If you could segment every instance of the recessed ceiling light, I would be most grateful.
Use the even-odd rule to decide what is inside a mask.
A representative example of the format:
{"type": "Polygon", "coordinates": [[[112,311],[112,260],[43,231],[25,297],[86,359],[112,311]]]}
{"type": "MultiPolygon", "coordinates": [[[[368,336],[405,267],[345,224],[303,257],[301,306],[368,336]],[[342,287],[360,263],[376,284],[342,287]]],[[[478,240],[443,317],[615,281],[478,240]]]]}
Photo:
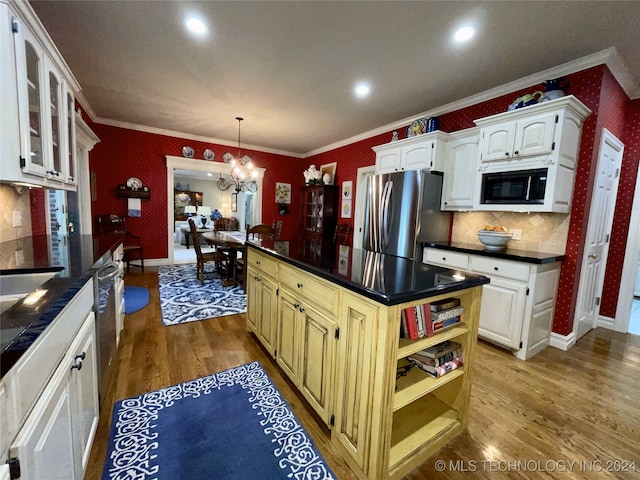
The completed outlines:
{"type": "Polygon", "coordinates": [[[362,98],[367,97],[369,94],[371,89],[368,83],[364,82],[362,82],[357,84],[354,88],[354,92],[357,97],[362,98]]]}
{"type": "Polygon", "coordinates": [[[198,35],[203,35],[207,33],[207,27],[203,20],[199,18],[195,17],[188,17],[185,21],[186,26],[189,31],[198,35]]]}
{"type": "Polygon", "coordinates": [[[463,42],[468,40],[474,36],[475,32],[474,28],[470,26],[463,26],[456,31],[454,35],[454,39],[459,42],[463,42]]]}

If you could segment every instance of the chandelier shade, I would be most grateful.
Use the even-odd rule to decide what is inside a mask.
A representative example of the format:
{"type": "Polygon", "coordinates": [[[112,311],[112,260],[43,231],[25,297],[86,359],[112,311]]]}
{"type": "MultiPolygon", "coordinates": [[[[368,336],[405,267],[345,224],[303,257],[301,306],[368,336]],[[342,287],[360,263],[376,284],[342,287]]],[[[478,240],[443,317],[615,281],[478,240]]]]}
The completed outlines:
{"type": "Polygon", "coordinates": [[[230,163],[231,167],[231,171],[228,178],[221,173],[217,183],[217,187],[224,192],[233,186],[237,193],[244,191],[254,193],[259,189],[255,179],[256,173],[253,169],[250,158],[246,155],[241,157],[240,127],[243,117],[236,117],[238,124],[238,151],[237,156],[232,158],[230,163]]]}

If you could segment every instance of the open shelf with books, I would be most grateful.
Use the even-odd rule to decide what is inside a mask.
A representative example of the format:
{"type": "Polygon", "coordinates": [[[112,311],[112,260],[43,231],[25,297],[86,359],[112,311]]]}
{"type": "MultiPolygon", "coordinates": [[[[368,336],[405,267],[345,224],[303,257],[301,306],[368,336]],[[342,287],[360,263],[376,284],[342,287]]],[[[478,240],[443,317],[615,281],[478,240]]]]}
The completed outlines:
{"type": "Polygon", "coordinates": [[[455,326],[440,333],[433,337],[424,338],[416,340],[412,340],[403,338],[399,338],[399,346],[397,356],[398,359],[407,357],[419,351],[430,347],[447,340],[455,339],[460,336],[469,333],[469,329],[466,323],[461,322],[455,326]]]}
{"type": "Polygon", "coordinates": [[[387,473],[389,478],[401,478],[414,466],[441,448],[459,433],[466,425],[471,383],[471,357],[476,340],[479,292],[473,289],[440,296],[424,301],[400,305],[398,311],[400,315],[397,332],[396,371],[392,405],[391,440],[387,473]],[[456,318],[451,325],[434,330],[424,329],[423,338],[403,338],[403,322],[407,309],[422,310],[423,316],[422,321],[441,321],[443,317],[456,318]],[[433,303],[445,306],[431,310],[433,303]]]}

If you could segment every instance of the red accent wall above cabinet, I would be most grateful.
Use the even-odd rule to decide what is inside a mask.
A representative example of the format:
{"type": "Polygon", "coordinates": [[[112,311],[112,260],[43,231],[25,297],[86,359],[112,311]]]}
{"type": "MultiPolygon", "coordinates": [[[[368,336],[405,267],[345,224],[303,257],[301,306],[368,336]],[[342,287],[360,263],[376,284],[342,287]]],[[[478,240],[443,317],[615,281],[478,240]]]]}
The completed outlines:
{"type": "MultiPolygon", "coordinates": [[[[97,201],[92,203],[92,217],[110,213],[127,214],[127,200],[117,197],[117,186],[126,182],[129,177],[138,177],[153,193],[150,200],[142,202],[141,217],[128,217],[127,226],[133,232],[141,236],[145,249],[145,257],[152,259],[168,258],[167,185],[166,155],[182,156],[182,146],[191,145],[196,152],[196,156],[208,148],[214,151],[216,159],[221,159],[224,153],[233,149],[227,146],[93,123],[89,125],[101,140],[90,153],[90,170],[95,176],[97,201]]],[[[270,223],[274,220],[283,220],[282,238],[294,237],[297,227],[299,198],[295,187],[301,183],[304,162],[299,159],[286,156],[243,149],[243,153],[251,156],[254,166],[267,169],[263,180],[263,222],[270,223]],[[289,216],[282,217],[278,213],[275,198],[275,182],[292,183],[292,202],[289,216]]]]}

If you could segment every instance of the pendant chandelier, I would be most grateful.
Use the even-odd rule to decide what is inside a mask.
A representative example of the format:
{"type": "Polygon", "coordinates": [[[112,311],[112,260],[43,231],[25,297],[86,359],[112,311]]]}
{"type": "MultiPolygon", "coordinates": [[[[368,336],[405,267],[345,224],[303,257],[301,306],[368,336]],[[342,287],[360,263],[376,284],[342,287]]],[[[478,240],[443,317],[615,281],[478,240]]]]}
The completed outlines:
{"type": "Polygon", "coordinates": [[[232,185],[237,193],[244,191],[254,193],[259,189],[255,179],[256,173],[253,169],[250,158],[246,155],[241,157],[240,136],[240,127],[243,117],[236,117],[238,124],[238,153],[235,159],[229,154],[223,155],[226,162],[228,157],[231,157],[229,162],[231,166],[230,178],[225,178],[221,172],[217,185],[220,190],[227,191],[232,185]]]}

